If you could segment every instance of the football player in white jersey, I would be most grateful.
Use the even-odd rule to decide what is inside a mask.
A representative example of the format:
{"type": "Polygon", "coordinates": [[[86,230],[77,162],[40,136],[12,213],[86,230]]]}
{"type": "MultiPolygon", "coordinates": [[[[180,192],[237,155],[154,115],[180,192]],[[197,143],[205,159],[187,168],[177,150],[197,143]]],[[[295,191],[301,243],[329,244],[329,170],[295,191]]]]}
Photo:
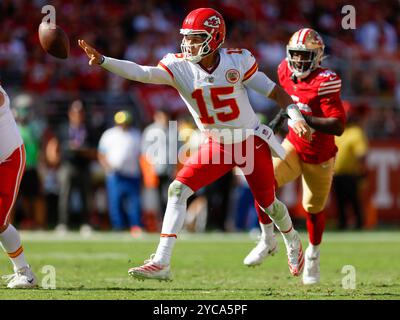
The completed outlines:
{"type": "Polygon", "coordinates": [[[8,281],[7,288],[32,288],[37,286],[37,280],[25,258],[23,249],[19,233],[9,221],[12,210],[18,194],[20,184],[25,168],[25,149],[11,110],[9,97],[0,84],[0,241],[3,248],[9,257],[13,265],[14,274],[2,277],[8,281]]]}
{"type": "Polygon", "coordinates": [[[293,121],[296,134],[305,139],[310,139],[311,132],[301,113],[288,94],[259,70],[253,55],[247,49],[224,49],[220,48],[225,38],[225,23],[220,13],[210,8],[199,8],[189,13],[185,20],[180,31],[183,36],[181,47],[182,52],[178,54],[167,54],[159,63],[157,67],[142,66],[132,62],[113,59],[102,55],[84,41],[79,39],[79,44],[85,51],[89,58],[89,65],[100,65],[105,69],[128,79],[145,83],[170,85],[176,89],[186,104],[200,130],[208,135],[208,139],[200,146],[197,152],[188,159],[168,189],[168,202],[164,218],[159,245],[155,254],[141,266],[132,268],[127,272],[135,278],[166,280],[170,279],[170,263],[172,251],[178,233],[182,228],[186,212],[187,199],[199,189],[211,183],[236,166],[242,169],[251,189],[257,204],[276,224],[283,236],[287,249],[289,269],[293,276],[301,274],[304,262],[301,242],[297,232],[293,228],[286,206],[275,197],[273,168],[272,163],[271,150],[283,157],[282,150],[269,127],[261,125],[249,102],[246,87],[251,88],[276,101],[280,107],[286,109],[293,121]],[[218,162],[213,159],[224,159],[218,162]],[[245,148],[245,156],[241,156],[245,148]]]}

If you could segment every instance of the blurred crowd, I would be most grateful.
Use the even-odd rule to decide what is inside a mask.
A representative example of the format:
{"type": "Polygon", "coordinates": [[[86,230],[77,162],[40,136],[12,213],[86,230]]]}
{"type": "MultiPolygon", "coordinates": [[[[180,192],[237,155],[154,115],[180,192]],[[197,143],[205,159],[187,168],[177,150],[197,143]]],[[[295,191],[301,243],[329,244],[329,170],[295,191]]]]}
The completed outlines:
{"type": "MultiPolygon", "coordinates": [[[[285,46],[292,33],[303,27],[311,27],[319,31],[325,41],[327,58],[323,63],[339,73],[343,80],[343,96],[364,114],[362,125],[369,139],[399,138],[400,133],[400,3],[396,0],[373,1],[276,0],[169,0],[117,0],[113,1],[97,0],[2,0],[0,4],[0,80],[11,95],[17,118],[29,145],[26,180],[26,187],[22,186],[17,218],[23,228],[38,228],[57,227],[60,232],[67,229],[71,219],[88,231],[93,226],[100,228],[111,228],[117,214],[111,220],[107,214],[110,200],[106,183],[121,183],[114,181],[106,181],[107,164],[98,157],[99,142],[106,129],[115,125],[114,112],[128,106],[133,116],[133,123],[143,138],[149,125],[158,126],[165,120],[157,119],[156,110],[141,108],[136,89],[141,86],[88,65],[86,55],[77,45],[77,39],[84,39],[106,55],[154,66],[167,52],[179,52],[181,39],[179,29],[185,15],[194,8],[209,6],[221,11],[227,23],[226,47],[243,47],[253,51],[261,68],[276,81],[276,67],[286,54],[285,46]],[[39,44],[37,28],[45,14],[41,12],[42,7],[49,4],[56,8],[56,21],[68,34],[71,44],[71,57],[66,60],[58,60],[44,53],[39,44]],[[350,4],[356,8],[356,30],[342,29],[342,7],[350,4]],[[86,129],[67,130],[70,122],[85,122],[86,129]],[[69,150],[72,144],[78,146],[79,152],[69,150]],[[126,97],[122,102],[115,97],[126,97]]],[[[188,224],[193,228],[213,227],[223,230],[230,214],[230,229],[250,228],[256,224],[253,215],[234,218],[235,200],[231,208],[226,208],[226,193],[245,204],[246,191],[240,179],[232,174],[191,201],[188,224]],[[211,210],[215,211],[208,220],[203,217],[211,210]]],[[[145,161],[139,161],[137,174],[148,192],[143,197],[143,203],[136,203],[126,210],[134,212],[139,205],[142,219],[127,220],[127,226],[156,230],[165,205],[165,187],[177,168],[169,168],[149,176],[145,161]]],[[[270,119],[277,109],[269,101],[250,94],[254,106],[270,119]]],[[[164,117],[177,119],[187,126],[193,126],[182,112],[172,114],[164,111],[164,117]]]]}

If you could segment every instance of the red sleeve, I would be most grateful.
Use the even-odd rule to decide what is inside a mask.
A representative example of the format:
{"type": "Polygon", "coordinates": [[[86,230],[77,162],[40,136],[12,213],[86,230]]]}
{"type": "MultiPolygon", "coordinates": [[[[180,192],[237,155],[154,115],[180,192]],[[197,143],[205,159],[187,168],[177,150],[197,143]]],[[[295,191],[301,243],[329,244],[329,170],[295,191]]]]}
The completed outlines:
{"type": "Polygon", "coordinates": [[[340,92],[334,92],[336,93],[331,93],[321,97],[320,103],[320,107],[325,117],[330,117],[339,119],[344,125],[346,121],[346,116],[342,103],[340,96],[340,92]]]}
{"type": "Polygon", "coordinates": [[[280,86],[283,86],[284,78],[286,68],[286,62],[285,58],[279,65],[277,69],[277,74],[280,86]]]}
{"type": "Polygon", "coordinates": [[[340,96],[341,88],[341,80],[339,76],[334,72],[330,70],[326,70],[324,73],[320,74],[322,80],[318,86],[318,95],[320,98],[320,107],[325,117],[331,117],[340,119],[344,124],[346,120],[346,117],[340,96]]]}

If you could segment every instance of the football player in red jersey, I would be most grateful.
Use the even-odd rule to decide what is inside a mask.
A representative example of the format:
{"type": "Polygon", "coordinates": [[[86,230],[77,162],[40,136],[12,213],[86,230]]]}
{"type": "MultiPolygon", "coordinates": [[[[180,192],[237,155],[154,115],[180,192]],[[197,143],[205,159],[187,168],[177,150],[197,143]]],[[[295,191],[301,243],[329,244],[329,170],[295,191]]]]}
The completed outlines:
{"type": "MultiPolygon", "coordinates": [[[[345,124],[345,114],[340,97],[341,79],[334,71],[321,67],[324,51],[324,44],[322,38],[314,29],[304,28],[293,34],[287,46],[287,58],[281,62],[278,68],[278,76],[280,84],[291,96],[298,106],[307,122],[313,130],[312,139],[308,141],[294,134],[292,126],[292,120],[288,120],[289,132],[282,144],[287,153],[284,161],[275,157],[273,163],[277,188],[301,176],[303,191],[302,205],[306,213],[306,223],[309,236],[309,245],[305,252],[305,265],[303,273],[303,284],[317,284],[320,279],[320,253],[319,249],[325,225],[323,212],[331,186],[334,171],[334,159],[337,149],[334,140],[334,136],[340,136],[343,132],[345,124]]],[[[259,243],[244,260],[244,265],[258,265],[269,255],[276,251],[276,243],[273,233],[273,223],[256,208],[258,212],[260,224],[262,231],[259,243]]],[[[283,112],[279,112],[278,118],[284,117],[283,112]]],[[[280,118],[273,121],[279,123],[280,118]]]]}
{"type": "Polygon", "coordinates": [[[254,57],[247,49],[229,49],[221,48],[226,36],[224,20],[220,13],[210,8],[199,8],[189,13],[184,21],[180,32],[183,37],[181,48],[182,52],[178,54],[167,54],[159,63],[157,67],[142,66],[132,62],[119,60],[103,56],[81,39],[79,43],[90,59],[89,64],[99,64],[105,69],[128,79],[148,83],[169,85],[177,90],[187,106],[200,130],[209,137],[207,141],[199,146],[198,151],[187,160],[168,189],[168,201],[163,223],[159,245],[155,254],[144,265],[132,268],[127,272],[135,278],[166,280],[170,278],[170,261],[177,234],[181,229],[185,218],[187,199],[196,191],[212,182],[237,166],[243,171],[261,211],[270,216],[282,234],[286,245],[290,272],[295,276],[300,275],[304,265],[303,251],[300,240],[292,225],[286,206],[275,197],[273,168],[270,148],[283,157],[285,151],[275,139],[271,129],[261,124],[250,104],[245,87],[249,87],[276,101],[281,108],[286,109],[293,122],[293,131],[305,139],[310,139],[311,132],[298,107],[284,90],[273,82],[263,73],[259,71],[254,57]],[[235,155],[241,156],[242,147],[246,147],[244,162],[240,163],[235,155]],[[253,163],[253,169],[245,170],[244,166],[253,163]],[[216,158],[224,161],[214,162],[216,158]]]}
{"type": "Polygon", "coordinates": [[[27,263],[24,252],[19,233],[11,223],[11,219],[12,211],[18,195],[20,185],[25,169],[25,147],[10,107],[10,100],[8,95],[0,84],[0,241],[1,245],[13,264],[14,273],[3,277],[8,281],[7,288],[17,289],[22,288],[28,289],[37,287],[37,279],[32,270],[31,266],[27,263]]]}

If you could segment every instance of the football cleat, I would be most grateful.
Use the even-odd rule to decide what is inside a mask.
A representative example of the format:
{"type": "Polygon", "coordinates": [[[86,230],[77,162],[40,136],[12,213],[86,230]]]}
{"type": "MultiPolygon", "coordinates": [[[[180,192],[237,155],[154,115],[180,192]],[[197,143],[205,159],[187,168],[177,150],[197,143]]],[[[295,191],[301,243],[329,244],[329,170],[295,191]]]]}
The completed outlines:
{"type": "Polygon", "coordinates": [[[251,252],[246,256],[243,262],[246,266],[256,266],[261,264],[267,257],[271,255],[272,256],[276,253],[278,252],[278,247],[276,239],[274,234],[273,236],[265,239],[265,238],[260,237],[258,242],[255,248],[253,248],[251,252]]]}
{"type": "Polygon", "coordinates": [[[8,281],[7,288],[17,289],[21,289],[34,288],[38,286],[36,277],[32,271],[30,266],[29,265],[27,266],[22,268],[16,271],[14,274],[8,275],[1,277],[7,281],[8,281]]]}
{"type": "Polygon", "coordinates": [[[153,253],[149,259],[144,261],[144,265],[138,267],[134,267],[128,270],[128,274],[133,277],[140,280],[153,279],[163,281],[170,281],[171,279],[170,265],[163,265],[153,262],[154,255],[153,253]]]}
{"type": "Polygon", "coordinates": [[[301,241],[297,231],[293,231],[296,232],[291,241],[285,239],[285,237],[284,236],[284,241],[286,246],[288,259],[288,263],[290,272],[293,276],[299,276],[301,273],[304,267],[304,255],[303,253],[301,241]]]}
{"type": "Polygon", "coordinates": [[[320,253],[315,254],[311,254],[311,249],[312,248],[308,247],[305,252],[305,265],[303,275],[303,284],[307,285],[311,285],[318,284],[320,280],[320,253]]]}

